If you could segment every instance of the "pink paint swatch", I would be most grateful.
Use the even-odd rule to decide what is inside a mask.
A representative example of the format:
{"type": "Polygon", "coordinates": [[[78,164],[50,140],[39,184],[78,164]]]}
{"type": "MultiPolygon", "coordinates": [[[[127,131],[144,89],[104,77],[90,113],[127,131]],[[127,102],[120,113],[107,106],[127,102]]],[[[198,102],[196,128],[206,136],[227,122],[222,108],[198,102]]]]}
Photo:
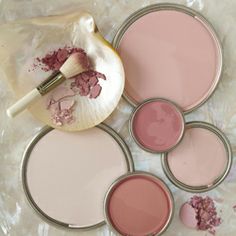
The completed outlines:
{"type": "Polygon", "coordinates": [[[103,204],[105,193],[114,180],[128,171],[127,163],[123,151],[120,146],[112,136],[98,127],[94,127],[85,131],[77,132],[63,132],[56,130],[52,130],[37,142],[32,151],[28,160],[26,177],[28,188],[33,200],[37,206],[43,213],[56,220],[74,227],[87,227],[95,225],[104,221],[103,210],[103,204]]]}
{"type": "Polygon", "coordinates": [[[221,63],[221,53],[219,43],[209,26],[197,18],[183,12],[176,10],[160,10],[145,15],[137,20],[127,29],[122,38],[118,49],[124,64],[126,76],[125,92],[134,102],[139,103],[147,99],[154,97],[162,97],[173,101],[186,111],[195,107],[205,100],[211,94],[215,87],[219,78],[221,63]]]}
{"type": "Polygon", "coordinates": [[[108,198],[108,202],[107,206],[109,219],[113,227],[122,235],[142,236],[147,235],[153,235],[161,232],[168,222],[171,215],[171,211],[173,207],[170,194],[163,182],[156,178],[148,175],[137,174],[135,175],[131,175],[125,178],[116,184],[111,191],[108,198]]]}
{"type": "Polygon", "coordinates": [[[184,137],[182,141],[177,148],[170,152],[167,159],[170,170],[176,179],[181,182],[187,185],[192,186],[211,186],[225,171],[228,161],[228,157],[226,149],[222,141],[216,134],[212,132],[207,129],[194,127],[196,128],[190,128],[186,130],[184,137]]]}
{"type": "Polygon", "coordinates": [[[156,152],[163,152],[168,150],[174,147],[180,140],[183,134],[184,128],[184,120],[181,112],[177,109],[175,105],[170,102],[160,99],[156,99],[145,103],[138,108],[135,113],[133,119],[132,124],[133,135],[137,142],[143,147],[151,151],[156,152]]]}

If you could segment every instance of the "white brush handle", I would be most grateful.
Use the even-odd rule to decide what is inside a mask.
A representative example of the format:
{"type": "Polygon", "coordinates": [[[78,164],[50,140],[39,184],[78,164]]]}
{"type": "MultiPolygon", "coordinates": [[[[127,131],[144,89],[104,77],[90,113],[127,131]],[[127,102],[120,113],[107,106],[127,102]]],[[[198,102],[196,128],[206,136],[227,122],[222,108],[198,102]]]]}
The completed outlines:
{"type": "Polygon", "coordinates": [[[14,117],[25,109],[32,103],[42,96],[36,87],[35,89],[34,89],[23,97],[13,105],[9,108],[7,110],[7,115],[11,118],[13,118],[14,117]]]}

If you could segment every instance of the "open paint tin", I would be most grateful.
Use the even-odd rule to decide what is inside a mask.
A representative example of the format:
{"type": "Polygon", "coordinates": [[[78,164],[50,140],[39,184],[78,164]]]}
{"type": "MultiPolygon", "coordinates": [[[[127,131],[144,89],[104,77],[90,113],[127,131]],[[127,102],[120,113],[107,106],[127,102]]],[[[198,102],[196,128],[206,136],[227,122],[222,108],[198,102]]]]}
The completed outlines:
{"type": "Polygon", "coordinates": [[[183,190],[191,192],[203,192],[211,190],[220,184],[226,177],[230,170],[232,162],[232,153],[230,143],[223,133],[216,127],[207,123],[201,122],[191,122],[186,124],[186,130],[182,141],[175,149],[170,152],[163,154],[162,159],[162,165],[165,173],[172,183],[183,190]]]}
{"type": "Polygon", "coordinates": [[[220,42],[212,26],[202,15],[191,9],[180,5],[163,3],[165,4],[157,4],[146,7],[132,14],[123,24],[118,31],[113,41],[113,45],[117,50],[120,55],[124,65],[126,77],[124,96],[131,105],[135,106],[147,99],[155,97],[161,97],[173,101],[180,106],[182,110],[186,113],[193,111],[205,102],[211,95],[215,89],[219,81],[222,69],[222,50],[220,42]]]}
{"type": "Polygon", "coordinates": [[[185,127],[185,122],[184,117],[180,109],[177,105],[172,102],[165,99],[159,98],[153,98],[145,101],[135,108],[131,116],[129,124],[129,128],[131,135],[137,144],[143,149],[150,152],[155,153],[161,153],[166,152],[171,150],[177,146],[181,140],[183,136],[185,127]]]}
{"type": "Polygon", "coordinates": [[[122,176],[115,181],[111,186],[106,195],[104,208],[107,224],[116,232],[120,235],[128,236],[129,235],[148,235],[152,236],[156,235],[160,235],[166,230],[170,223],[173,216],[174,207],[174,203],[172,195],[166,184],[162,180],[155,176],[146,172],[139,171],[122,176]]]}
{"type": "Polygon", "coordinates": [[[109,187],[115,179],[122,175],[134,171],[133,162],[127,146],[117,133],[103,123],[98,126],[81,132],[64,132],[47,127],[42,130],[30,143],[25,152],[22,167],[22,179],[24,191],[29,202],[36,212],[46,220],[59,226],[63,226],[72,229],[88,229],[104,225],[103,204],[105,195],[109,187]]]}

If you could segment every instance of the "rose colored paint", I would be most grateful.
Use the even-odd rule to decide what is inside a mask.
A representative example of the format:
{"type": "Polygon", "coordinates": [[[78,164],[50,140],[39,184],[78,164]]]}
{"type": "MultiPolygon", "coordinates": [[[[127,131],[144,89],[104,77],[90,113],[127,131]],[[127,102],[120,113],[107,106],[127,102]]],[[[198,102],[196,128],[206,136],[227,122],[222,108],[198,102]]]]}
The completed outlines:
{"type": "Polygon", "coordinates": [[[193,17],[179,10],[160,10],[147,14],[141,17],[129,26],[122,38],[118,47],[118,51],[120,54],[124,64],[126,76],[125,94],[132,100],[137,103],[153,97],[162,97],[173,101],[178,104],[186,111],[195,107],[205,100],[213,91],[219,78],[221,63],[221,53],[219,43],[208,26],[197,17],[193,17]]]}
{"type": "Polygon", "coordinates": [[[26,179],[29,191],[36,205],[40,208],[43,213],[56,220],[76,227],[86,227],[95,225],[104,221],[103,210],[103,204],[105,193],[114,180],[127,172],[128,168],[124,153],[120,146],[111,135],[99,128],[95,127],[84,131],[71,133],[52,130],[39,140],[33,148],[27,163],[26,179]]]}
{"type": "Polygon", "coordinates": [[[109,193],[107,200],[107,215],[112,226],[122,235],[137,236],[152,235],[160,233],[169,222],[173,207],[170,193],[164,183],[155,177],[138,174],[137,174],[126,177],[115,185],[109,193]]]}
{"type": "Polygon", "coordinates": [[[211,186],[217,179],[223,175],[226,169],[228,161],[228,155],[224,144],[221,140],[216,134],[209,130],[204,128],[195,128],[188,128],[186,131],[183,139],[176,149],[168,153],[167,161],[171,172],[177,180],[187,185],[192,186],[211,186]]]}
{"type": "Polygon", "coordinates": [[[160,99],[155,99],[144,103],[138,108],[134,114],[132,121],[132,132],[135,139],[141,146],[150,151],[157,152],[163,152],[168,150],[172,148],[177,145],[181,138],[183,134],[184,128],[184,119],[181,113],[175,105],[170,102],[160,99]]]}

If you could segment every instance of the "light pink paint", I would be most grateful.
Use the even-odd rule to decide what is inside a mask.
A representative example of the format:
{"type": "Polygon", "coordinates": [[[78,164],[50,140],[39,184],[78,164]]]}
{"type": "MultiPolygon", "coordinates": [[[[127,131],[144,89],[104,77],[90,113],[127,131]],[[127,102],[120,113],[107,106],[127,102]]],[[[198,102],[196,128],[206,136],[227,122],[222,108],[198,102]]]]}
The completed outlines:
{"type": "Polygon", "coordinates": [[[161,152],[166,151],[174,147],[180,140],[183,134],[184,128],[184,120],[181,112],[177,109],[175,105],[167,101],[163,100],[156,99],[143,104],[138,109],[135,113],[132,124],[133,133],[134,137],[139,144],[143,147],[152,151],[157,152],[161,152]]]}
{"type": "Polygon", "coordinates": [[[169,193],[165,185],[158,179],[153,177],[148,177],[141,174],[127,177],[116,185],[112,190],[109,195],[107,206],[109,219],[114,228],[122,235],[138,236],[153,235],[158,233],[163,230],[169,219],[172,207],[173,207],[169,193]]]}
{"type": "Polygon", "coordinates": [[[183,139],[176,149],[175,149],[168,154],[168,159],[167,159],[169,167],[172,173],[176,179],[185,184],[191,186],[211,186],[217,178],[221,176],[225,171],[228,161],[227,152],[223,143],[219,137],[215,134],[207,129],[201,128],[190,128],[186,130],[186,131],[183,139]]]}
{"type": "Polygon", "coordinates": [[[45,214],[58,221],[77,227],[85,227],[94,225],[104,221],[103,210],[103,204],[105,193],[114,180],[121,175],[127,173],[127,164],[122,150],[117,142],[107,133],[99,128],[95,127],[85,131],[79,132],[63,132],[56,130],[51,131],[40,140],[33,149],[28,161],[26,177],[30,194],[37,205],[45,214]]]}
{"type": "Polygon", "coordinates": [[[146,99],[154,97],[162,97],[173,101],[183,108],[185,111],[191,109],[202,102],[214,89],[219,77],[219,69],[221,65],[221,57],[219,43],[213,36],[211,30],[207,25],[196,18],[177,10],[161,10],[144,15],[131,25],[124,34],[119,45],[118,50],[124,63],[126,78],[125,93],[133,100],[139,103],[146,99]]]}

